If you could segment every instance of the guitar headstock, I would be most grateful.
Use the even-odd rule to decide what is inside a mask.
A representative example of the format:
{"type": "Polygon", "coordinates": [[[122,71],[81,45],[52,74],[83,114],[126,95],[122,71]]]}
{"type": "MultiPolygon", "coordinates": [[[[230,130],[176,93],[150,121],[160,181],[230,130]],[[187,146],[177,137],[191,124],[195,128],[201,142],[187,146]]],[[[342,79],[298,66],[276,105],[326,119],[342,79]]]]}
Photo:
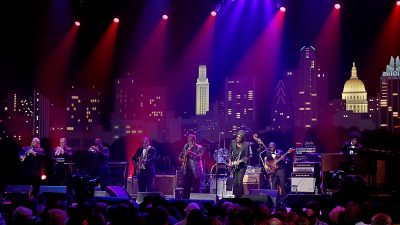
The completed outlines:
{"type": "Polygon", "coordinates": [[[256,132],[254,135],[253,133],[253,138],[256,142],[257,141],[259,140],[258,135],[256,132]]]}

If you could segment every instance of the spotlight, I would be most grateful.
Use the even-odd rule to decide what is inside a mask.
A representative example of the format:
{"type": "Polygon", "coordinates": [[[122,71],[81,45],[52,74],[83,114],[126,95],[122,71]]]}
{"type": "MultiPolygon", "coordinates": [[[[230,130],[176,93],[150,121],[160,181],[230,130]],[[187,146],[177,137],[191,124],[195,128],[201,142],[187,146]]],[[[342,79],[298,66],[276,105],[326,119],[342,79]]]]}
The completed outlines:
{"type": "Polygon", "coordinates": [[[400,6],[400,1],[398,0],[396,3],[397,6],[400,6]]]}
{"type": "Polygon", "coordinates": [[[285,12],[286,10],[287,9],[283,6],[282,6],[279,8],[281,12],[285,12]]]}
{"type": "Polygon", "coordinates": [[[335,9],[340,9],[341,7],[342,6],[338,3],[337,3],[334,5],[335,9]]]}
{"type": "Polygon", "coordinates": [[[79,21],[76,21],[74,22],[75,26],[80,26],[81,25],[79,21]]]}
{"type": "Polygon", "coordinates": [[[44,174],[42,175],[41,176],[41,180],[46,180],[47,178],[48,177],[44,174]]]}
{"type": "Polygon", "coordinates": [[[114,18],[113,20],[115,23],[119,23],[119,19],[118,18],[114,18]]]}
{"type": "Polygon", "coordinates": [[[168,19],[168,15],[164,14],[163,16],[162,14],[162,19],[167,20],[168,19]]]}
{"type": "Polygon", "coordinates": [[[212,15],[210,16],[216,16],[217,14],[218,13],[214,10],[213,11],[212,10],[210,14],[212,15]]]}

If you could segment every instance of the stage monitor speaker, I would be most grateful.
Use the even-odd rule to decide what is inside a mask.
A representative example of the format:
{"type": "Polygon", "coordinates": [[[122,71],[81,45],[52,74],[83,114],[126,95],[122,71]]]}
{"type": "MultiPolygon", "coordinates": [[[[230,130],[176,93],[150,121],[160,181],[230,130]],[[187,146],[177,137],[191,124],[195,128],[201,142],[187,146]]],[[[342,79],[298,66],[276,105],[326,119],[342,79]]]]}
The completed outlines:
{"type": "Polygon", "coordinates": [[[278,190],[268,189],[251,189],[250,191],[250,195],[262,195],[269,196],[271,199],[274,206],[276,206],[276,201],[278,193],[278,190]]]}
{"type": "Polygon", "coordinates": [[[162,196],[162,193],[160,192],[138,192],[137,195],[136,201],[138,204],[142,203],[145,199],[146,197],[150,197],[152,198],[160,196],[162,196]]]}
{"type": "Polygon", "coordinates": [[[211,200],[215,202],[215,203],[217,202],[217,198],[216,194],[199,193],[190,193],[190,200],[211,200]]]}
{"type": "Polygon", "coordinates": [[[32,188],[31,185],[8,185],[5,189],[5,194],[16,194],[14,193],[21,194],[29,194],[32,188]]]}
{"type": "Polygon", "coordinates": [[[273,208],[272,202],[272,198],[271,200],[270,196],[266,195],[256,194],[250,194],[248,195],[243,195],[242,198],[245,199],[246,199],[246,198],[251,200],[255,202],[260,202],[267,203],[268,207],[272,206],[273,208]]]}
{"type": "Polygon", "coordinates": [[[156,175],[155,178],[154,182],[155,184],[155,191],[164,193],[163,194],[163,195],[167,195],[172,197],[174,194],[174,192],[176,181],[175,182],[176,176],[174,175],[156,175]]]}
{"type": "Polygon", "coordinates": [[[296,173],[292,173],[291,186],[291,192],[298,193],[296,192],[305,193],[312,193],[315,191],[316,179],[314,176],[314,174],[310,174],[304,173],[305,174],[296,173]]]}
{"type": "Polygon", "coordinates": [[[65,186],[48,186],[42,185],[41,187],[40,185],[39,193],[55,193],[66,194],[67,190],[67,187],[65,186]]]}
{"type": "Polygon", "coordinates": [[[120,186],[107,186],[106,188],[106,192],[112,197],[116,197],[129,198],[129,196],[127,192],[120,186]]]}

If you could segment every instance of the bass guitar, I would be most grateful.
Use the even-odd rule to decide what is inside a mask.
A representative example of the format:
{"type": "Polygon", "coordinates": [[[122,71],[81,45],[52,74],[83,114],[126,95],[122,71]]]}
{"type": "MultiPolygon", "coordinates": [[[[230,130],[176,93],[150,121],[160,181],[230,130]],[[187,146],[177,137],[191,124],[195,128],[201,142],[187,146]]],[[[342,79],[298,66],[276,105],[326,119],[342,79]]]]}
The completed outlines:
{"type": "Polygon", "coordinates": [[[266,162],[264,167],[267,174],[270,174],[275,173],[278,168],[277,164],[288,154],[296,150],[294,148],[290,148],[289,150],[278,158],[273,160],[270,160],[266,162]]]}

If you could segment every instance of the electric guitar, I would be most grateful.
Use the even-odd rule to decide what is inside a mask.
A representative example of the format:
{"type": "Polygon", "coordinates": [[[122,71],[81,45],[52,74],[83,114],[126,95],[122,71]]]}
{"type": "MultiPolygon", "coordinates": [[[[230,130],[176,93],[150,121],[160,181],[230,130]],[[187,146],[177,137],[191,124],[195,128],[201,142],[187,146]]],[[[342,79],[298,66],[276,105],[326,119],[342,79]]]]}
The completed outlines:
{"type": "Polygon", "coordinates": [[[296,150],[294,148],[290,148],[288,151],[278,158],[273,160],[270,160],[265,163],[265,170],[267,174],[270,174],[275,173],[278,168],[277,164],[288,154],[296,150]]]}

